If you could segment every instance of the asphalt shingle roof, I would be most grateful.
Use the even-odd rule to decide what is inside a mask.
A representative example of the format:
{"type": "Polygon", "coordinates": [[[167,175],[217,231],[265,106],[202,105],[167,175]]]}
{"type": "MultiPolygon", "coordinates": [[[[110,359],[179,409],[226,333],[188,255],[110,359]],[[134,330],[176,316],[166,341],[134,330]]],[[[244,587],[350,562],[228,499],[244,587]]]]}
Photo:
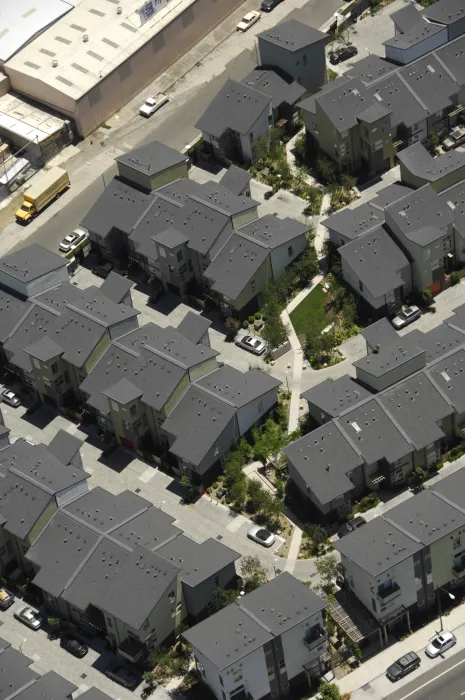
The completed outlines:
{"type": "Polygon", "coordinates": [[[30,282],[61,268],[66,267],[68,261],[62,256],[52,252],[37,244],[31,244],[17,251],[5,255],[0,258],[0,271],[24,283],[30,282]]]}
{"type": "Polygon", "coordinates": [[[461,168],[465,167],[465,154],[455,150],[444,153],[437,157],[433,158],[423,145],[418,142],[408,147],[396,155],[398,159],[411,173],[428,181],[434,182],[443,178],[449,173],[461,168]]]}
{"type": "Polygon", "coordinates": [[[277,388],[282,383],[273,377],[257,369],[251,369],[246,372],[242,372],[229,365],[224,364],[223,366],[203,377],[195,382],[198,386],[221,399],[230,403],[237,408],[244,406],[263,395],[269,391],[277,388]]]}
{"type": "Polygon", "coordinates": [[[134,283],[128,278],[111,271],[104,281],[100,288],[101,293],[117,304],[121,303],[127,292],[131,290],[134,285],[134,283]]]}
{"type": "Polygon", "coordinates": [[[420,246],[425,246],[444,236],[444,229],[452,224],[453,220],[452,211],[445,201],[434,191],[431,185],[427,184],[386,208],[386,214],[390,216],[403,234],[410,240],[420,246]]]}
{"type": "Polygon", "coordinates": [[[423,18],[421,17],[420,12],[414,11],[419,15],[417,23],[404,32],[406,33],[400,33],[382,42],[383,45],[401,49],[407,49],[414,46],[443,31],[443,27],[428,22],[423,18]]]}
{"type": "Polygon", "coordinates": [[[427,118],[429,115],[427,108],[416,96],[400,78],[397,72],[395,73],[386,75],[385,77],[369,86],[370,93],[383,105],[392,110],[391,119],[391,126],[396,128],[399,124],[403,124],[408,128],[427,118]]]}
{"type": "Polygon", "coordinates": [[[196,587],[228,565],[239,559],[241,555],[215,539],[210,538],[199,544],[183,534],[157,549],[157,554],[181,569],[181,581],[191,587],[196,587]]]}
{"type": "Polygon", "coordinates": [[[229,78],[226,83],[217,94],[195,125],[198,129],[219,138],[228,128],[243,135],[247,135],[255,123],[264,112],[270,109],[271,103],[271,98],[256,90],[236,82],[229,78]]]}
{"type": "MultiPolygon", "coordinates": [[[[436,55],[444,64],[453,75],[457,83],[462,87],[465,83],[465,74],[463,70],[463,63],[465,59],[465,36],[462,36],[438,49],[435,50],[436,55]]],[[[459,0],[462,5],[463,6],[462,0],[459,0]]]]}
{"type": "Polygon", "coordinates": [[[423,10],[423,14],[431,20],[447,25],[449,25],[461,20],[465,17],[465,8],[463,0],[440,0],[439,2],[427,7],[423,10]]]}
{"type": "Polygon", "coordinates": [[[439,481],[429,487],[432,492],[437,495],[450,504],[465,512],[465,469],[460,469],[452,474],[443,478],[439,481]]]}
{"type": "Polygon", "coordinates": [[[152,177],[171,167],[187,162],[188,159],[186,155],[179,152],[158,141],[153,142],[129,151],[115,158],[117,162],[126,165],[148,177],[152,177]]]}
{"type": "Polygon", "coordinates": [[[465,348],[460,348],[454,353],[436,363],[428,369],[428,373],[433,381],[457,412],[461,414],[465,412],[465,348]]]}
{"type": "Polygon", "coordinates": [[[399,183],[394,183],[384,187],[378,191],[377,195],[372,199],[370,200],[372,204],[383,209],[389,205],[401,199],[412,192],[412,188],[399,183]]]}
{"type": "Polygon", "coordinates": [[[287,49],[290,51],[296,51],[304,48],[319,41],[328,41],[328,35],[308,25],[293,19],[279,23],[279,24],[257,35],[259,39],[265,40],[276,45],[287,49]]]}
{"type": "Polygon", "coordinates": [[[253,176],[248,171],[233,164],[232,163],[221,179],[220,184],[227,188],[236,195],[241,195],[243,190],[247,187],[253,176]]]}
{"type": "Polygon", "coordinates": [[[410,3],[396,11],[390,14],[390,18],[399,29],[400,31],[404,33],[408,31],[417,24],[422,17],[422,13],[419,12],[414,5],[410,3]]]}
{"type": "Polygon", "coordinates": [[[395,70],[396,66],[375,54],[371,54],[361,59],[351,66],[345,75],[348,77],[358,79],[367,85],[376,80],[395,70]]]}
{"type": "Polygon", "coordinates": [[[426,365],[434,361],[465,343],[465,334],[443,323],[429,331],[423,332],[417,329],[410,331],[407,335],[408,340],[413,344],[426,352],[426,365]]]}
{"type": "MultiPolygon", "coordinates": [[[[315,99],[327,116],[337,130],[341,132],[349,129],[358,124],[358,118],[360,113],[376,103],[375,99],[362,82],[357,79],[353,79],[349,82],[331,90],[316,94],[315,99]]],[[[383,104],[387,109],[389,105],[383,104]]]]}
{"type": "Polygon", "coordinates": [[[309,228],[308,226],[288,217],[282,219],[274,215],[268,214],[240,227],[236,231],[256,241],[266,244],[270,249],[274,249],[286,243],[289,243],[296,238],[308,232],[309,228]]]}
{"type": "Polygon", "coordinates": [[[195,344],[198,344],[202,338],[208,331],[212,324],[211,320],[192,311],[189,310],[177,327],[178,332],[180,333],[195,344]]]}
{"type": "Polygon", "coordinates": [[[232,299],[236,299],[267,259],[269,255],[269,247],[242,235],[237,230],[227,241],[217,256],[204,272],[205,276],[213,282],[211,286],[213,290],[232,299]]]}
{"type": "Polygon", "coordinates": [[[353,240],[371,231],[378,229],[384,222],[384,212],[370,203],[366,203],[352,209],[346,208],[334,214],[322,221],[323,225],[350,240],[353,240]]]}
{"type": "Polygon", "coordinates": [[[354,367],[359,368],[375,377],[381,377],[389,373],[418,356],[422,355],[426,358],[424,350],[414,345],[408,340],[408,336],[397,339],[399,340],[394,344],[390,344],[384,347],[382,345],[379,353],[371,353],[352,364],[354,367]]]}
{"type": "Polygon", "coordinates": [[[244,85],[255,88],[272,99],[272,108],[276,109],[284,103],[289,105],[293,105],[305,94],[306,89],[295,81],[289,82],[285,80],[275,71],[270,69],[256,68],[241,81],[244,85]]]}
{"type": "Polygon", "coordinates": [[[372,348],[384,348],[397,342],[399,337],[389,321],[385,318],[383,318],[360,331],[360,333],[367,343],[372,348]]]}
{"type": "Polygon", "coordinates": [[[7,292],[0,289],[0,343],[4,344],[13,329],[28,311],[31,305],[29,301],[20,300],[7,292]]]}
{"type": "Polygon", "coordinates": [[[153,200],[153,196],[141,192],[114,177],[82,221],[81,226],[90,231],[105,238],[115,227],[128,235],[145,210],[149,207],[153,200]]]}
{"type": "Polygon", "coordinates": [[[63,464],[67,466],[80,449],[84,441],[76,436],[63,429],[59,429],[55,436],[49,444],[47,449],[63,464]]]}
{"type": "Polygon", "coordinates": [[[461,512],[436,495],[430,489],[425,489],[414,497],[389,510],[383,517],[389,522],[394,524],[409,536],[426,546],[438,540],[459,528],[465,525],[465,513],[461,512]]]}
{"type": "Polygon", "coordinates": [[[363,285],[374,298],[378,298],[391,292],[403,286],[405,281],[399,272],[410,264],[402,251],[383,228],[379,228],[339,248],[341,257],[353,271],[363,285]]]}
{"type": "Polygon", "coordinates": [[[302,398],[313,404],[329,415],[333,418],[339,416],[342,412],[368,398],[372,395],[369,391],[356,382],[353,378],[348,375],[344,375],[333,381],[324,380],[301,394],[302,398]]]}
{"type": "Polygon", "coordinates": [[[459,88],[458,84],[452,79],[445,69],[433,54],[429,54],[411,64],[399,69],[398,74],[401,78],[432,114],[453,105],[452,96],[458,92],[459,88]]]}

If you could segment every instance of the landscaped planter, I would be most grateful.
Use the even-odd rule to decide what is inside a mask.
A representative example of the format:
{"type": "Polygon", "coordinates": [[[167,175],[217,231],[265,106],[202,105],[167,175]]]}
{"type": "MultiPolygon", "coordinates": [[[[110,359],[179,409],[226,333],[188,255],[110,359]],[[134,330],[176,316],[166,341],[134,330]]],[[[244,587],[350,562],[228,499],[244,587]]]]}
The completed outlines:
{"type": "Polygon", "coordinates": [[[291,344],[289,340],[286,341],[286,342],[271,351],[271,356],[273,360],[275,360],[279,358],[291,350],[291,344]]]}

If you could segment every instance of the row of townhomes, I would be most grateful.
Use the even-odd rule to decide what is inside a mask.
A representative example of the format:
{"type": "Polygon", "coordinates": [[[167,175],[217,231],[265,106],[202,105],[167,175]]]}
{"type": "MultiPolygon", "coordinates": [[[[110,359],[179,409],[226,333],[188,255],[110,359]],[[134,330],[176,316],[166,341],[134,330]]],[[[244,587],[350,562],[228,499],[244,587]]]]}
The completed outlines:
{"type": "Polygon", "coordinates": [[[210,347],[208,331],[211,322],[190,311],[178,327],[162,328],[153,323],[138,326],[138,313],[132,306],[130,281],[112,272],[99,288],[91,286],[82,291],[69,282],[66,259],[35,244],[0,259],[0,350],[3,363],[40,402],[63,408],[84,405],[97,422],[106,442],[113,441],[130,449],[155,454],[168,453],[175,469],[189,474],[199,483],[213,477],[220,468],[223,457],[232,444],[263,418],[276,403],[279,381],[255,368],[244,373],[217,361],[217,352],[210,347]]]}
{"type": "Polygon", "coordinates": [[[82,441],[65,431],[60,431],[48,446],[16,438],[0,447],[0,563],[4,577],[16,571],[30,578],[34,587],[39,590],[51,614],[68,622],[71,629],[79,628],[91,634],[103,634],[120,657],[143,664],[147,650],[174,639],[178,634],[180,625],[203,619],[212,609],[216,590],[238,586],[235,564],[240,555],[213,538],[198,544],[173,525],[174,519],[133,492],[125,491],[115,495],[99,487],[89,489],[87,473],[80,462],[79,451],[82,441]]]}
{"type": "MultiPolygon", "coordinates": [[[[103,258],[125,264],[130,260],[138,264],[152,280],[156,280],[167,290],[180,296],[196,289],[207,291],[216,299],[224,313],[244,316],[257,309],[259,297],[269,280],[278,279],[289,265],[306,249],[309,227],[289,218],[281,219],[271,214],[258,218],[258,203],[250,198],[250,174],[235,166],[230,166],[220,184],[212,181],[200,184],[188,178],[188,157],[158,142],[154,142],[117,157],[118,173],[83,220],[82,227],[88,231],[93,247],[103,258]]],[[[247,114],[247,109],[241,106],[241,114],[247,114]]]]}
{"type": "Polygon", "coordinates": [[[445,288],[447,275],[465,263],[465,153],[457,151],[448,152],[433,158],[421,143],[417,143],[400,152],[397,157],[400,165],[401,182],[386,186],[371,200],[352,208],[345,208],[322,221],[328,230],[329,240],[338,248],[344,280],[364,302],[371,316],[377,317],[393,314],[411,294],[429,291],[435,295],[445,288]]]}
{"type": "Polygon", "coordinates": [[[9,642],[0,638],[0,681],[4,697],[19,700],[36,700],[40,698],[54,700],[72,700],[78,696],[82,700],[111,700],[110,696],[94,687],[82,689],[69,681],[54,671],[50,671],[42,675],[30,667],[35,664],[33,659],[27,657],[20,651],[13,648],[9,642]]]}
{"type": "Polygon", "coordinates": [[[328,522],[343,518],[352,511],[355,501],[368,490],[391,489],[406,484],[414,469],[433,470],[447,448],[463,438],[465,418],[465,372],[465,305],[461,305],[444,323],[426,333],[416,330],[400,338],[385,318],[362,331],[367,343],[368,355],[354,363],[355,378],[345,375],[334,381],[327,380],[311,388],[302,395],[307,401],[310,416],[319,427],[285,448],[291,478],[308,502],[312,518],[328,522]]]}

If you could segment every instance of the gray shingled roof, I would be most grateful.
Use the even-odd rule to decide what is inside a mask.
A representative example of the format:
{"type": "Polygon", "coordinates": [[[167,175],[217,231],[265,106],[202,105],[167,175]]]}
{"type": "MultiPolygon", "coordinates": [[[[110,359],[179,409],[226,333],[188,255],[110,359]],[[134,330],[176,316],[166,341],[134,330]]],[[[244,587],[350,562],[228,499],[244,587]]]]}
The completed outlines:
{"type": "Polygon", "coordinates": [[[382,345],[379,353],[371,353],[365,357],[360,359],[353,363],[354,368],[360,368],[375,377],[381,377],[408,362],[419,355],[425,355],[424,350],[413,345],[408,339],[408,335],[401,338],[394,344],[383,347],[382,345]]]}
{"type": "Polygon", "coordinates": [[[115,228],[120,230],[129,235],[133,227],[153,201],[153,196],[141,192],[114,177],[81,222],[82,227],[104,238],[115,228]]]}
{"type": "Polygon", "coordinates": [[[451,98],[459,90],[459,86],[450,76],[445,69],[433,54],[429,54],[411,64],[399,69],[398,74],[408,85],[410,89],[420,100],[424,104],[431,114],[433,114],[454,104],[451,98]]]}
{"type": "Polygon", "coordinates": [[[377,101],[372,104],[362,111],[360,111],[357,118],[361,121],[371,124],[391,114],[393,110],[384,105],[382,105],[377,101]]]}
{"type": "Polygon", "coordinates": [[[264,40],[293,52],[304,48],[320,41],[328,41],[328,35],[308,25],[294,19],[290,19],[276,25],[270,29],[263,32],[257,35],[259,39],[264,40]]]}
{"type": "Polygon", "coordinates": [[[60,428],[48,446],[48,450],[63,464],[68,465],[79,450],[83,444],[84,440],[60,428]]]}
{"type": "Polygon", "coordinates": [[[447,318],[444,322],[451,327],[458,329],[464,333],[465,333],[465,303],[453,309],[453,314],[447,318]]]}
{"type": "Polygon", "coordinates": [[[63,508],[63,512],[70,515],[77,521],[100,534],[105,534],[110,532],[136,516],[146,511],[153,504],[134,493],[126,490],[116,496],[100,487],[96,487],[63,508]]]}
{"type": "Polygon", "coordinates": [[[412,330],[406,335],[409,342],[425,351],[426,355],[426,363],[428,364],[457,348],[465,343],[465,334],[443,323],[429,331],[423,332],[417,329],[412,330]]]}
{"type": "Polygon", "coordinates": [[[421,372],[416,375],[405,380],[397,386],[384,392],[380,398],[383,405],[409,438],[416,450],[421,450],[436,441],[444,438],[445,434],[438,424],[443,419],[452,414],[452,409],[429,379],[425,373],[421,372]]]}
{"type": "Polygon", "coordinates": [[[139,398],[144,394],[144,390],[139,388],[126,378],[119,379],[119,381],[102,391],[104,395],[118,403],[125,405],[139,398]]]}
{"type": "Polygon", "coordinates": [[[254,240],[266,244],[271,250],[284,244],[290,243],[295,239],[309,231],[309,226],[288,217],[280,218],[274,215],[268,214],[240,227],[236,231],[254,240]]]}
{"type": "Polygon", "coordinates": [[[372,395],[369,391],[356,382],[353,378],[348,375],[344,375],[333,381],[327,379],[317,384],[301,394],[301,398],[314,405],[333,418],[339,416],[342,412],[368,398],[372,395]]]}
{"type": "Polygon", "coordinates": [[[424,246],[444,236],[444,230],[447,226],[452,224],[453,218],[452,212],[446,201],[437,194],[429,184],[427,184],[386,208],[386,213],[390,215],[402,233],[410,240],[420,246],[424,246]]]}
{"type": "Polygon", "coordinates": [[[335,90],[344,85],[350,83],[352,79],[346,75],[341,75],[334,80],[327,82],[320,88],[316,94],[308,97],[301,101],[297,106],[301,109],[310,113],[315,114],[316,112],[316,105],[315,100],[316,96],[335,90]]]}
{"type": "Polygon", "coordinates": [[[391,124],[393,128],[403,124],[408,128],[421,121],[427,118],[429,114],[426,107],[400,78],[397,72],[385,76],[385,77],[369,86],[370,93],[383,105],[392,110],[391,119],[391,124]]]}
{"type": "Polygon", "coordinates": [[[212,290],[232,299],[237,299],[246,286],[269,256],[269,248],[265,244],[252,240],[248,237],[243,236],[238,229],[227,241],[217,256],[204,272],[205,277],[212,281],[212,290]]]}
{"type": "Polygon", "coordinates": [[[417,142],[397,154],[397,160],[413,174],[427,181],[434,182],[443,178],[449,173],[461,168],[465,167],[465,154],[459,151],[453,150],[442,154],[434,158],[421,143],[417,142]]]}
{"type": "Polygon", "coordinates": [[[224,364],[222,366],[197,381],[196,384],[213,395],[233,405],[237,408],[244,406],[262,396],[266,393],[280,386],[281,382],[273,377],[257,369],[251,369],[246,372],[242,372],[229,365],[224,364]]]}
{"type": "Polygon", "coordinates": [[[356,78],[362,81],[366,85],[367,85],[393,71],[398,67],[375,54],[371,54],[361,59],[351,66],[345,75],[351,78],[356,78]]]}
{"type": "Polygon", "coordinates": [[[374,398],[345,413],[337,419],[340,426],[363,456],[364,461],[368,464],[372,464],[384,458],[391,463],[413,452],[413,448],[401,431],[401,426],[397,427],[375,398],[374,398]]]}
{"type": "Polygon", "coordinates": [[[393,523],[405,533],[425,546],[429,545],[465,525],[465,513],[459,511],[427,488],[412,498],[391,509],[383,516],[387,522],[393,523]]]}
{"type": "Polygon", "coordinates": [[[128,278],[111,271],[104,281],[100,288],[101,293],[105,294],[109,299],[118,304],[121,303],[127,292],[131,290],[134,285],[134,283],[128,278]]]}
{"type": "Polygon", "coordinates": [[[189,241],[188,237],[181,232],[174,228],[168,228],[154,235],[151,239],[155,241],[159,244],[169,249],[173,249],[177,247],[185,244],[189,241]]]}
{"type": "Polygon", "coordinates": [[[56,344],[53,339],[48,336],[44,336],[34,343],[25,348],[24,351],[33,357],[47,363],[50,360],[63,354],[64,351],[62,347],[56,344]]]}
{"type": "Polygon", "coordinates": [[[428,369],[428,374],[439,389],[458,413],[461,414],[465,412],[465,349],[461,348],[452,353],[446,358],[442,359],[438,362],[428,369]]]}
{"type": "Polygon", "coordinates": [[[459,469],[454,473],[446,476],[428,488],[437,495],[450,504],[465,512],[465,469],[459,469]]]}
{"type": "Polygon", "coordinates": [[[161,429],[175,437],[174,443],[170,445],[170,452],[178,457],[186,460],[194,465],[199,465],[213,447],[227,426],[235,417],[236,409],[232,406],[206,392],[197,386],[191,385],[187,391],[164,422],[161,429]]]}
{"type": "Polygon", "coordinates": [[[272,641],[273,635],[264,628],[237,605],[233,603],[188,630],[183,632],[183,636],[189,643],[209,660],[219,671],[232,665],[255,650],[261,648],[265,644],[272,641]]]}
{"type": "Polygon", "coordinates": [[[142,546],[152,551],[157,550],[182,534],[182,530],[173,525],[175,518],[156,507],[151,505],[146,510],[123,522],[111,531],[111,538],[123,546],[132,548],[137,545],[142,546]]]}
{"type": "Polygon", "coordinates": [[[397,342],[399,337],[389,321],[385,318],[383,318],[360,331],[360,333],[367,343],[372,349],[377,348],[383,348],[397,342]]]}
{"type": "Polygon", "coordinates": [[[38,244],[31,244],[17,251],[8,254],[0,258],[0,271],[22,282],[26,283],[30,282],[61,268],[67,267],[68,262],[64,257],[50,251],[38,244]]]}
{"type": "MultiPolygon", "coordinates": [[[[245,195],[236,195],[229,189],[222,184],[211,180],[201,185],[201,191],[195,194],[200,200],[216,210],[220,210],[229,215],[234,216],[249,211],[258,207],[260,202],[256,201],[245,195]]],[[[169,191],[170,185],[167,185],[163,191],[169,191]]],[[[186,183],[191,181],[184,180],[186,183]]]]}
{"type": "MultiPolygon", "coordinates": [[[[315,95],[315,99],[334,126],[340,132],[348,130],[357,124],[360,113],[364,111],[372,105],[376,104],[376,100],[361,81],[356,79],[351,79],[349,83],[344,84],[337,88],[329,91],[320,92],[315,95]]],[[[392,109],[386,104],[382,105],[389,110],[392,109]]]]}
{"type": "Polygon", "coordinates": [[[18,693],[14,695],[15,700],[69,700],[74,692],[77,691],[78,687],[54,671],[49,671],[35,681],[35,683],[25,688],[18,693]]]}
{"type": "Polygon", "coordinates": [[[398,563],[411,557],[423,548],[421,544],[381,517],[377,517],[365,525],[333,543],[333,547],[340,553],[358,566],[364,571],[374,578],[389,570],[398,563]]]}
{"type": "Polygon", "coordinates": [[[329,229],[338,233],[348,239],[353,240],[369,232],[379,228],[383,224],[385,219],[383,211],[375,207],[370,203],[365,203],[352,209],[345,208],[320,222],[329,229]]]}
{"type": "Polygon", "coordinates": [[[391,19],[399,30],[404,33],[408,31],[417,24],[422,17],[422,13],[418,11],[414,5],[409,3],[397,11],[390,14],[391,19]]]}
{"type": "Polygon", "coordinates": [[[239,559],[241,555],[215,539],[210,538],[199,544],[183,534],[156,550],[157,554],[181,569],[181,579],[183,583],[191,587],[196,587],[225,567],[239,559]]]}
{"type": "Polygon", "coordinates": [[[423,14],[431,20],[442,24],[449,25],[459,21],[465,17],[465,6],[463,0],[438,0],[440,1],[423,9],[423,14]]]}
{"type": "Polygon", "coordinates": [[[268,96],[272,99],[272,108],[277,109],[283,104],[293,105],[305,94],[306,89],[298,83],[294,81],[289,82],[285,80],[275,71],[271,69],[257,68],[241,80],[242,84],[252,87],[268,96]]]}
{"type": "Polygon", "coordinates": [[[462,35],[455,40],[436,50],[435,53],[438,58],[442,61],[449,71],[453,74],[455,79],[460,86],[465,85],[465,74],[463,70],[463,62],[465,59],[465,36],[462,35]]]}
{"type": "Polygon", "coordinates": [[[171,167],[187,162],[188,158],[186,155],[179,152],[158,141],[154,141],[147,144],[129,151],[115,158],[118,163],[122,163],[148,177],[152,177],[171,167]]]}
{"type": "Polygon", "coordinates": [[[383,228],[379,228],[339,248],[339,253],[341,257],[353,271],[362,284],[375,299],[387,294],[403,286],[405,281],[399,272],[409,266],[409,262],[402,251],[383,228]]]}
{"type": "MultiPolygon", "coordinates": [[[[6,526],[7,531],[19,538],[24,539],[40,517],[51,500],[51,494],[38,486],[15,474],[7,471],[5,477],[0,480],[0,523],[6,526]]],[[[18,440],[15,445],[26,441],[18,440]]],[[[4,465],[1,465],[2,471],[4,465]]]]}
{"type": "Polygon", "coordinates": [[[379,190],[376,196],[370,200],[370,203],[383,209],[389,205],[401,199],[412,192],[412,188],[396,182],[390,185],[388,185],[379,190]]]}
{"type": "Polygon", "coordinates": [[[236,195],[241,195],[243,190],[246,188],[253,176],[248,171],[233,164],[231,164],[220,180],[220,184],[228,189],[236,195]]]}
{"type": "Polygon", "coordinates": [[[228,128],[243,135],[247,135],[262,114],[270,109],[271,103],[271,98],[256,90],[243,85],[229,78],[226,83],[219,91],[195,125],[198,129],[219,138],[228,128]]]}
{"type": "Polygon", "coordinates": [[[4,344],[13,329],[27,312],[31,305],[29,301],[20,300],[7,292],[0,289],[0,343],[4,344]]]}
{"type": "Polygon", "coordinates": [[[433,24],[426,21],[419,12],[415,11],[417,15],[419,15],[417,23],[403,33],[399,33],[392,37],[382,42],[382,45],[404,50],[417,45],[444,30],[444,28],[438,25],[433,24]]]}
{"type": "Polygon", "coordinates": [[[34,661],[10,646],[0,654],[0,700],[7,700],[13,696],[21,689],[32,683],[40,677],[40,673],[29,668],[34,661]]]}
{"type": "Polygon", "coordinates": [[[198,344],[202,338],[208,331],[212,324],[211,320],[192,311],[189,310],[177,327],[178,332],[187,338],[195,344],[198,344]]]}
{"type": "Polygon", "coordinates": [[[354,487],[347,474],[364,463],[363,459],[337,425],[331,421],[287,446],[283,450],[289,460],[322,505],[330,502],[343,494],[350,493],[354,487]]]}

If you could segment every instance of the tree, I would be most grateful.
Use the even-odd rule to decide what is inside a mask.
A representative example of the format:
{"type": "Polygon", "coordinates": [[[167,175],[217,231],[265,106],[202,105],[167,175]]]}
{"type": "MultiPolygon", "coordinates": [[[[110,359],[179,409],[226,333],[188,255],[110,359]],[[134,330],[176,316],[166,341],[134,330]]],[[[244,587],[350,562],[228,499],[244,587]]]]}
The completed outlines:
{"type": "Polygon", "coordinates": [[[299,283],[302,284],[308,284],[319,271],[318,257],[312,241],[308,247],[295,263],[295,273],[299,283]]]}
{"type": "Polygon", "coordinates": [[[230,316],[225,319],[225,326],[228,331],[228,335],[232,336],[236,334],[239,328],[240,324],[239,320],[232,316],[230,316]]]}
{"type": "Polygon", "coordinates": [[[321,547],[327,542],[328,538],[328,534],[326,530],[323,526],[315,524],[310,524],[305,527],[304,532],[311,541],[312,543],[312,553],[316,556],[319,552],[321,547]]]}
{"type": "Polygon", "coordinates": [[[267,572],[261,564],[259,557],[255,555],[256,556],[244,556],[241,561],[240,568],[241,566],[241,573],[244,583],[244,589],[246,593],[250,592],[258,588],[262,585],[267,582],[268,578],[267,572]]]}
{"type": "Polygon", "coordinates": [[[269,521],[273,523],[279,522],[279,518],[282,512],[283,508],[282,501],[274,496],[269,492],[265,490],[264,495],[265,493],[264,501],[262,505],[262,511],[269,521]]]}
{"type": "Polygon", "coordinates": [[[345,328],[350,328],[354,325],[357,315],[357,303],[355,297],[351,294],[347,294],[339,313],[342,323],[345,328]]]}
{"type": "Polygon", "coordinates": [[[334,683],[330,683],[324,680],[320,685],[317,697],[317,700],[341,700],[341,695],[338,686],[334,683]]]}
{"type": "Polygon", "coordinates": [[[266,496],[266,492],[264,488],[260,482],[254,479],[250,479],[248,483],[247,492],[248,504],[252,510],[256,512],[261,510],[264,504],[266,496]]]}
{"type": "Polygon", "coordinates": [[[229,491],[238,481],[245,480],[245,476],[242,470],[243,464],[236,461],[232,461],[227,464],[224,470],[224,476],[223,480],[224,488],[229,491]]]}
{"type": "Polygon", "coordinates": [[[242,479],[238,479],[232,486],[229,490],[229,494],[237,509],[242,509],[246,502],[248,489],[246,477],[242,479]]]}
{"type": "Polygon", "coordinates": [[[329,554],[324,557],[319,558],[316,562],[316,568],[321,581],[321,588],[327,593],[332,593],[334,586],[334,581],[337,577],[340,571],[339,562],[334,554],[329,554]]]}
{"type": "Polygon", "coordinates": [[[260,460],[264,465],[270,457],[280,452],[285,443],[285,437],[283,433],[282,425],[272,417],[268,417],[260,429],[255,428],[251,431],[254,442],[254,451],[256,459],[260,460]]]}
{"type": "Polygon", "coordinates": [[[336,167],[334,163],[326,157],[320,156],[316,162],[316,170],[319,177],[324,185],[332,185],[337,182],[336,167]]]}
{"type": "Polygon", "coordinates": [[[269,150],[269,145],[268,141],[265,137],[261,137],[253,141],[252,146],[252,154],[254,162],[259,161],[267,157],[269,150]]]}
{"type": "Polygon", "coordinates": [[[185,490],[185,501],[190,503],[193,499],[194,493],[194,485],[190,476],[184,473],[180,480],[180,484],[185,490]]]}
{"type": "Polygon", "coordinates": [[[269,285],[265,291],[264,316],[266,320],[264,328],[262,332],[262,336],[266,341],[270,348],[276,348],[287,340],[289,333],[281,318],[281,310],[276,289],[269,285]]]}
{"type": "Polygon", "coordinates": [[[215,593],[213,603],[217,611],[231,604],[238,598],[239,592],[235,589],[217,589],[215,593]]]}

